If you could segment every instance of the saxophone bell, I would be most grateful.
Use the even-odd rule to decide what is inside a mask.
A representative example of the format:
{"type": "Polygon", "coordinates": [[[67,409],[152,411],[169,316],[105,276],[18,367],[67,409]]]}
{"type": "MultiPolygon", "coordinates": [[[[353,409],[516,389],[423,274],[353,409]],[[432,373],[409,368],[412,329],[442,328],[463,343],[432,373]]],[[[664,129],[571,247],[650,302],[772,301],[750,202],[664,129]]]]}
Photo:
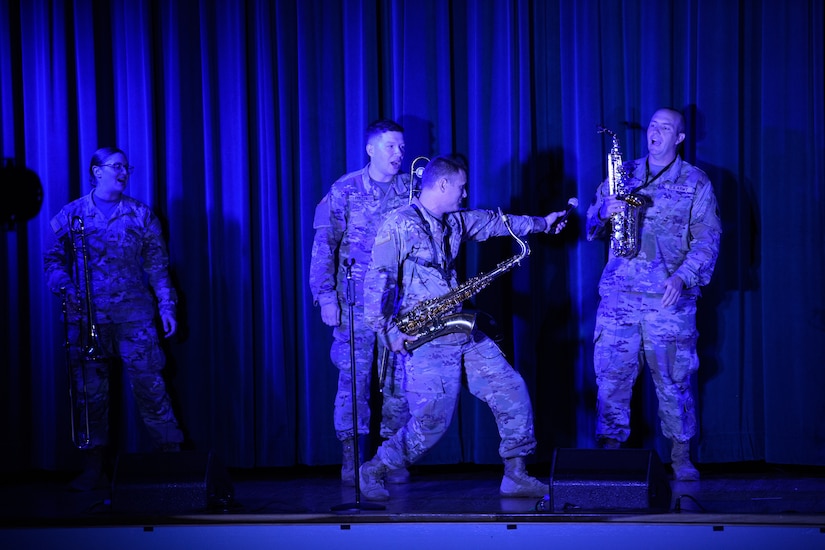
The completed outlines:
{"type": "Polygon", "coordinates": [[[476,319],[476,314],[471,312],[460,312],[449,314],[435,320],[431,323],[425,326],[416,336],[416,340],[408,340],[403,343],[406,350],[411,351],[436,338],[449,334],[463,333],[467,335],[471,334],[475,327],[476,319]]]}

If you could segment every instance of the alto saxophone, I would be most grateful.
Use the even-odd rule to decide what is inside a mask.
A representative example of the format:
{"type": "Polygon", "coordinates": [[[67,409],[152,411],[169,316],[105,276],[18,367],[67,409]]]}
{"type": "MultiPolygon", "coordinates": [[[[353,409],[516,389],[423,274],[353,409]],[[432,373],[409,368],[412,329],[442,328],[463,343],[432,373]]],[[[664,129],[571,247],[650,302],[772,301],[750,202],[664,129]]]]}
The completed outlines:
{"type": "Polygon", "coordinates": [[[459,305],[485,288],[495,279],[517,266],[530,252],[529,245],[512,231],[508,218],[499,208],[498,213],[510,234],[520,246],[520,252],[513,257],[498,264],[496,268],[487,273],[473,277],[440,297],[425,300],[406,313],[394,319],[394,324],[405,334],[416,337],[416,339],[404,343],[406,350],[412,350],[443,335],[455,333],[470,334],[475,326],[476,314],[467,312],[454,312],[459,305]]]}
{"type": "Polygon", "coordinates": [[[622,155],[618,138],[615,133],[603,126],[598,126],[598,133],[606,133],[612,137],[612,146],[608,156],[607,164],[608,170],[608,190],[610,195],[614,195],[624,203],[621,211],[610,216],[611,231],[610,236],[610,248],[615,256],[630,258],[634,257],[639,253],[640,241],[639,235],[640,225],[640,208],[645,202],[638,196],[628,192],[627,185],[629,178],[622,165],[622,155]]]}

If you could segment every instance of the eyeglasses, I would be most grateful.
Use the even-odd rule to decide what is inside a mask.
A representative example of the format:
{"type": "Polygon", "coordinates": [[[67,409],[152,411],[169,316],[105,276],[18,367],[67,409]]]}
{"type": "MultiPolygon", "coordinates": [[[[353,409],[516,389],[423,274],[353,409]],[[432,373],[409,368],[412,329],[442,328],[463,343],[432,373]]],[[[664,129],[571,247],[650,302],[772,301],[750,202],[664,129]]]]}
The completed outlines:
{"type": "Polygon", "coordinates": [[[122,170],[126,171],[127,173],[131,175],[135,168],[134,166],[121,163],[117,163],[107,164],[102,164],[98,166],[108,166],[112,167],[115,171],[119,172],[122,170]]]}

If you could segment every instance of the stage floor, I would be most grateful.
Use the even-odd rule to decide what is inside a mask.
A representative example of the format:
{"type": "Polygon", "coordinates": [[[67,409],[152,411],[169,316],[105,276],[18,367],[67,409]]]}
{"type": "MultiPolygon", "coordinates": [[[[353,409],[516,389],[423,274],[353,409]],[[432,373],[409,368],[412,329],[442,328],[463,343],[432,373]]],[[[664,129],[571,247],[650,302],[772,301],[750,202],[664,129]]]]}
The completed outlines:
{"type": "MultiPolygon", "coordinates": [[[[338,467],[300,467],[280,469],[227,470],[235,496],[230,501],[211,501],[209,507],[158,514],[134,501],[126,513],[111,487],[80,494],[65,489],[71,473],[34,473],[4,480],[0,489],[0,544],[3,548],[34,547],[73,548],[73,542],[96,540],[99,548],[162,548],[197,543],[197,548],[391,548],[499,548],[517,544],[543,544],[555,539],[554,548],[589,548],[610,543],[611,548],[666,546],[670,548],[725,548],[743,544],[751,548],[825,548],[825,469],[754,464],[700,465],[702,479],[697,482],[673,482],[667,473],[672,495],[667,510],[591,510],[547,511],[547,500],[535,498],[502,498],[497,494],[503,467],[468,465],[412,466],[410,484],[389,486],[391,499],[377,504],[364,499],[351,487],[341,486],[338,467]],[[383,537],[391,537],[392,543],[374,544],[383,537]]],[[[550,465],[531,464],[529,471],[546,482],[550,477],[550,465]]],[[[178,488],[166,487],[173,494],[178,488]]]]}

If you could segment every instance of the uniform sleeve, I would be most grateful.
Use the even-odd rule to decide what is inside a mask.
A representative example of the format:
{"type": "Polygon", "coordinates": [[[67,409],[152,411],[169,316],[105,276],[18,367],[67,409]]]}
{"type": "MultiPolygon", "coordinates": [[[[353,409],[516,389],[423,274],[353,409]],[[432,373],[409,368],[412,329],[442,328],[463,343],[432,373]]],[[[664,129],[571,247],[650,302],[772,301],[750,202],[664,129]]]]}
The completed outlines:
{"type": "Polygon", "coordinates": [[[316,207],[313,225],[315,232],[312,249],[310,265],[310,288],[316,305],[324,306],[333,303],[337,303],[336,274],[336,263],[337,253],[344,233],[345,214],[343,206],[343,197],[334,192],[334,187],[328,192],[316,207]]]}
{"type": "MultiPolygon", "coordinates": [[[[496,236],[506,236],[510,234],[501,216],[496,212],[489,210],[466,210],[457,213],[457,218],[462,227],[463,240],[483,241],[496,236]]],[[[507,218],[513,232],[518,236],[524,236],[531,233],[542,232],[546,230],[546,221],[543,217],[507,214],[507,218]]]]}
{"type": "Polygon", "coordinates": [[[401,333],[393,324],[398,294],[398,276],[401,260],[400,241],[398,231],[392,223],[384,223],[379,229],[375,239],[372,251],[370,264],[365,276],[364,289],[364,306],[365,320],[368,326],[379,335],[388,347],[391,339],[396,339],[401,333]]]}
{"type": "Polygon", "coordinates": [[[598,186],[593,200],[588,208],[586,216],[586,230],[587,240],[591,241],[606,235],[608,225],[607,220],[600,218],[599,213],[607,195],[607,182],[606,180],[598,186]]]}
{"type": "Polygon", "coordinates": [[[158,308],[161,315],[168,314],[175,316],[176,312],[177,295],[171,280],[169,272],[169,261],[167,249],[162,233],[162,229],[159,219],[149,211],[148,215],[142,253],[143,259],[143,268],[148,277],[148,281],[153,290],[158,301],[158,308]]]}
{"type": "Polygon", "coordinates": [[[51,231],[46,240],[46,246],[43,258],[47,286],[52,293],[60,295],[60,288],[68,288],[74,285],[71,275],[70,267],[73,261],[70,251],[69,232],[69,220],[65,211],[61,210],[50,222],[51,231]]]}
{"type": "Polygon", "coordinates": [[[698,187],[691,211],[689,233],[689,250],[683,262],[675,272],[684,282],[686,288],[707,285],[710,281],[718,256],[721,237],[721,223],[718,213],[718,207],[711,183],[705,179],[704,184],[698,187]]]}

